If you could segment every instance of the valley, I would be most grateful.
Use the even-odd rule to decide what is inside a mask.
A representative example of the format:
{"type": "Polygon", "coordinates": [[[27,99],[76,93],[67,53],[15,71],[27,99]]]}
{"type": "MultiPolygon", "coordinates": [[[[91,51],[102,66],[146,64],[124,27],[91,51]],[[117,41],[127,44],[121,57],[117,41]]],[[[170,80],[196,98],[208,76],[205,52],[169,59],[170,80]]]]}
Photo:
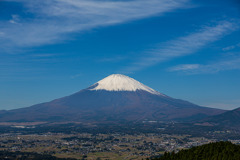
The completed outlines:
{"type": "Polygon", "coordinates": [[[58,159],[114,160],[131,159],[135,159],[139,160],[149,158],[159,157],[166,152],[174,152],[213,142],[224,141],[230,141],[236,144],[240,144],[239,121],[240,114],[239,109],[229,111],[201,106],[182,100],[173,98],[159,92],[127,76],[119,74],[113,74],[74,94],[47,102],[38,104],[28,107],[0,112],[0,151],[14,155],[14,153],[24,156],[30,154],[37,157],[42,156],[58,159]]]}
{"type": "Polygon", "coordinates": [[[1,133],[0,138],[0,150],[12,152],[27,152],[36,153],[42,155],[49,155],[61,158],[86,159],[105,159],[103,160],[112,159],[143,159],[151,157],[158,157],[165,152],[180,151],[181,149],[185,149],[222,140],[226,141],[230,141],[236,144],[240,144],[239,136],[240,136],[238,131],[229,130],[225,128],[220,130],[209,127],[202,128],[197,125],[195,129],[193,125],[170,123],[142,122],[144,123],[125,124],[111,125],[101,124],[93,126],[74,124],[49,125],[44,124],[32,127],[0,126],[1,133]],[[196,130],[197,126],[200,131],[196,130]]]}

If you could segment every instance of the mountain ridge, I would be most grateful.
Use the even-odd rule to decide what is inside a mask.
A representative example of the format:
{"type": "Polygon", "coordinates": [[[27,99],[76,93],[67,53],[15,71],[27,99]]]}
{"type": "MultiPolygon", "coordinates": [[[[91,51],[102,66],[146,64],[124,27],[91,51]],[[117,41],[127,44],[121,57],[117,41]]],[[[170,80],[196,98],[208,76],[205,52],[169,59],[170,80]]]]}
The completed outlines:
{"type": "Polygon", "coordinates": [[[240,107],[229,111],[227,111],[221,114],[217,115],[211,116],[200,121],[200,125],[202,123],[207,123],[214,126],[221,126],[229,128],[237,128],[235,127],[239,128],[240,126],[240,107]]]}
{"type": "Polygon", "coordinates": [[[121,121],[139,121],[147,119],[151,120],[164,121],[174,120],[181,121],[199,118],[203,118],[209,116],[219,114],[224,112],[224,110],[202,107],[183,100],[172,98],[154,90],[129,77],[115,74],[109,76],[89,87],[71,95],[56,99],[52,101],[34,105],[29,107],[18,109],[8,111],[0,114],[0,121],[12,121],[10,122],[19,121],[69,121],[92,122],[104,122],[108,121],[112,122],[121,121]],[[99,89],[96,84],[101,84],[99,89]],[[118,78],[117,82],[113,81],[118,78]],[[121,86],[117,86],[120,82],[121,86]]]}

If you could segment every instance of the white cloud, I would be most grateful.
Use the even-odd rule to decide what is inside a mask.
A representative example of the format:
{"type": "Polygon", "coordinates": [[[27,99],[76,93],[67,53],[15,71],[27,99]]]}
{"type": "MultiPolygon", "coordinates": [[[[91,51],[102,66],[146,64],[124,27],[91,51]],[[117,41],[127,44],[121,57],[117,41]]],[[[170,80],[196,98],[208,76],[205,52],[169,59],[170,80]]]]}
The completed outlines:
{"type": "Polygon", "coordinates": [[[154,49],[145,52],[143,57],[139,59],[134,63],[126,68],[125,69],[126,72],[132,72],[140,70],[157,64],[163,62],[179,57],[180,57],[192,54],[196,52],[204,47],[208,44],[212,42],[216,41],[220,39],[224,36],[238,29],[239,24],[236,22],[226,21],[222,21],[217,24],[218,25],[212,26],[206,26],[204,27],[200,30],[196,32],[183,37],[178,38],[174,40],[164,43],[160,44],[154,49]]]}
{"type": "Polygon", "coordinates": [[[203,104],[200,105],[205,106],[215,108],[230,110],[236,109],[236,108],[240,107],[240,100],[238,99],[234,99],[236,100],[231,100],[225,101],[221,100],[223,101],[220,100],[219,102],[211,102],[203,104]]]}
{"type": "Polygon", "coordinates": [[[173,67],[168,70],[172,71],[184,71],[197,69],[201,66],[198,64],[183,64],[185,65],[180,65],[173,67]]]}
{"type": "Polygon", "coordinates": [[[236,47],[233,45],[231,46],[229,46],[222,49],[224,51],[228,51],[234,49],[236,47]]]}
{"type": "Polygon", "coordinates": [[[114,63],[122,61],[128,58],[129,57],[123,56],[116,56],[114,57],[107,57],[99,59],[96,60],[99,62],[110,63],[114,63]]]}
{"type": "Polygon", "coordinates": [[[81,77],[83,75],[81,74],[77,74],[73,75],[69,78],[74,79],[81,77]]]}
{"type": "Polygon", "coordinates": [[[216,73],[222,71],[229,70],[233,70],[240,69],[240,56],[233,56],[233,57],[225,59],[219,60],[217,62],[206,64],[186,64],[179,65],[168,69],[168,71],[174,72],[173,71],[183,72],[189,74],[201,74],[216,73]],[[190,67],[187,67],[188,66],[190,67]]]}
{"type": "Polygon", "coordinates": [[[14,24],[18,24],[20,20],[18,15],[12,15],[12,19],[9,20],[10,23],[14,24]]]}
{"type": "Polygon", "coordinates": [[[221,50],[225,51],[229,51],[234,49],[240,47],[240,43],[237,44],[225,47],[221,50]]]}
{"type": "Polygon", "coordinates": [[[60,42],[69,38],[69,34],[83,31],[98,27],[112,25],[156,15],[158,15],[175,10],[176,9],[186,7],[188,0],[146,0],[118,1],[80,0],[51,0],[47,1],[39,0],[2,0],[5,1],[23,3],[28,13],[33,15],[29,17],[17,17],[18,19],[21,18],[21,24],[16,25],[16,17],[14,17],[10,20],[11,24],[4,21],[0,21],[0,31],[3,33],[0,38],[1,48],[23,47],[28,47],[49,44],[60,42]]]}
{"type": "Polygon", "coordinates": [[[51,57],[59,56],[60,54],[44,53],[42,54],[33,54],[32,57],[37,57],[41,58],[42,56],[42,58],[51,57]]]}

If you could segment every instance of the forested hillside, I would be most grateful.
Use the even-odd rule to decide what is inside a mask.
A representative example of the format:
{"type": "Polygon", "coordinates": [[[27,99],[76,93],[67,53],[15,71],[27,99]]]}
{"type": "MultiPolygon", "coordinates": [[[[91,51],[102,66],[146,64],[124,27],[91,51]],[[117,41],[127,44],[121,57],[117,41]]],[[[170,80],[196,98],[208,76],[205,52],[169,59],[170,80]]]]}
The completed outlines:
{"type": "Polygon", "coordinates": [[[166,153],[162,156],[159,158],[153,158],[150,160],[240,160],[240,145],[236,145],[231,143],[232,142],[225,142],[221,141],[221,142],[210,143],[205,145],[194,147],[190,149],[184,150],[182,150],[177,153],[171,152],[173,153],[166,153]]]}

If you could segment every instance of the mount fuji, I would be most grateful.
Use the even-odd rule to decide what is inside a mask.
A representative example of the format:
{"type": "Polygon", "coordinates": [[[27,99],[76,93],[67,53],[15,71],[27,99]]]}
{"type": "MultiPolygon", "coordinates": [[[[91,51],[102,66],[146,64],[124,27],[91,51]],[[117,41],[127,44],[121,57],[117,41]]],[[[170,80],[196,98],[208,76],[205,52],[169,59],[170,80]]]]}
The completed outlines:
{"type": "Polygon", "coordinates": [[[140,121],[144,120],[159,121],[170,121],[168,120],[182,121],[197,120],[208,116],[217,115],[224,112],[224,110],[202,107],[183,100],[172,98],[157,91],[127,76],[119,74],[113,74],[101,80],[89,87],[71,95],[48,102],[35,105],[29,107],[0,112],[0,121],[3,122],[60,122],[68,121],[83,122],[107,122],[130,121],[140,121]]]}

